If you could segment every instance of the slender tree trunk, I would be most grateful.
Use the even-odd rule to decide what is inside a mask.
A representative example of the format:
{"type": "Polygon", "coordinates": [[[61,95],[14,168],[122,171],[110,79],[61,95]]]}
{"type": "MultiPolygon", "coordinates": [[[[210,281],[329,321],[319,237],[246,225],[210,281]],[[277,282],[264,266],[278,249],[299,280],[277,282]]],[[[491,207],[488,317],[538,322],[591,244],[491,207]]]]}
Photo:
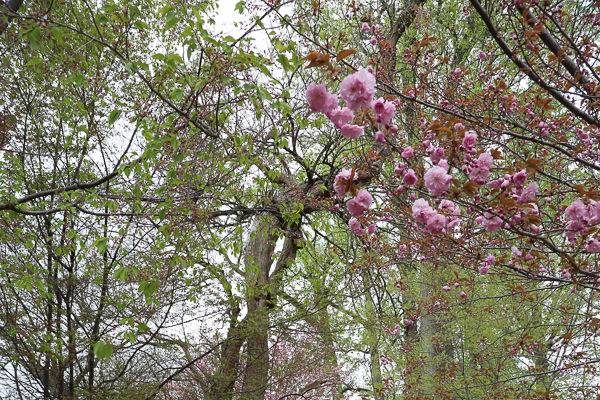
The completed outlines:
{"type": "MultiPolygon", "coordinates": [[[[47,281],[46,286],[49,293],[53,293],[53,287],[54,285],[52,281],[54,275],[53,271],[54,267],[52,256],[53,236],[52,226],[50,217],[45,217],[44,219],[46,232],[47,262],[47,281]]],[[[50,338],[45,342],[48,348],[44,357],[44,361],[42,377],[43,395],[45,400],[50,399],[52,394],[51,387],[51,375],[52,359],[50,354],[51,340],[50,338]]],[[[52,298],[51,299],[46,300],[46,324],[45,328],[47,337],[52,338],[53,330],[52,324],[54,311],[52,298]]]]}
{"type": "Polygon", "coordinates": [[[543,374],[536,378],[536,392],[543,395],[543,398],[550,398],[551,390],[551,382],[550,377],[547,373],[550,369],[547,350],[548,346],[544,324],[543,309],[538,302],[532,305],[532,317],[531,319],[532,325],[538,327],[539,333],[538,346],[533,349],[533,356],[535,372],[543,374]]]}
{"type": "Polygon", "coordinates": [[[269,273],[273,262],[273,256],[277,238],[276,228],[278,227],[278,222],[275,217],[269,214],[261,214],[255,219],[245,251],[245,260],[246,300],[248,312],[246,330],[247,343],[246,352],[246,364],[240,400],[253,400],[264,399],[268,382],[269,358],[268,344],[269,314],[267,306],[267,298],[270,293],[268,286],[269,273]]]}
{"type": "MultiPolygon", "coordinates": [[[[341,382],[341,378],[339,374],[339,367],[338,360],[335,348],[335,338],[331,328],[330,317],[326,307],[320,309],[318,313],[317,312],[318,324],[317,328],[324,347],[324,353],[325,367],[330,370],[334,379],[339,383],[341,382]]],[[[343,398],[342,394],[337,390],[332,399],[337,400],[343,398]]]]}
{"type": "MultiPolygon", "coordinates": [[[[400,9],[396,9],[395,3],[390,3],[388,11],[391,21],[390,31],[388,37],[388,44],[384,44],[383,55],[384,64],[381,78],[385,84],[395,88],[398,80],[397,57],[397,48],[400,40],[415,19],[419,9],[425,4],[426,0],[404,0],[400,9]]],[[[403,340],[406,353],[405,359],[404,382],[404,399],[417,399],[419,390],[419,381],[421,377],[420,365],[420,359],[418,350],[420,338],[416,323],[405,327],[403,340]]],[[[415,138],[414,129],[418,126],[415,107],[412,103],[405,101],[402,113],[404,123],[402,127],[409,143],[415,138]]],[[[417,305],[417,300],[409,290],[405,290],[402,295],[403,309],[405,313],[414,310],[417,305]]],[[[401,73],[402,83],[406,84],[415,80],[411,70],[402,69],[401,73]]],[[[410,281],[409,271],[404,270],[402,274],[402,281],[408,285],[410,281]]]]}
{"type": "MultiPolygon", "coordinates": [[[[437,376],[437,362],[438,352],[434,342],[434,339],[438,329],[435,318],[431,311],[427,310],[430,307],[424,306],[422,310],[419,321],[420,344],[420,349],[424,363],[422,385],[422,395],[431,396],[435,392],[437,376]]],[[[421,266],[422,270],[420,280],[420,297],[423,302],[427,304],[432,295],[431,290],[431,284],[435,285],[437,282],[430,282],[431,274],[427,273],[431,268],[423,263],[421,266]]]]}
{"type": "MultiPolygon", "coordinates": [[[[92,394],[94,390],[95,371],[96,363],[94,351],[93,349],[95,344],[100,338],[100,327],[109,290],[109,283],[111,264],[109,258],[108,247],[102,255],[102,262],[103,268],[101,286],[98,309],[95,316],[91,334],[87,357],[88,383],[88,389],[90,394],[92,394]]],[[[103,235],[108,241],[108,216],[104,217],[103,235]]],[[[109,184],[108,181],[105,188],[107,194],[109,190],[109,184]]],[[[108,215],[108,207],[105,205],[104,212],[108,215]]]]}
{"type": "MultiPolygon", "coordinates": [[[[66,398],[70,400],[74,398],[74,365],[77,359],[76,348],[76,330],[75,325],[73,322],[73,302],[76,276],[75,275],[77,259],[76,256],[76,250],[74,247],[70,254],[70,261],[67,281],[66,304],[67,330],[68,338],[67,347],[68,381],[68,385],[66,398]]],[[[71,229],[74,229],[74,223],[71,224],[71,229]]]]}
{"type": "Polygon", "coordinates": [[[367,323],[364,327],[366,331],[369,348],[369,358],[371,381],[374,400],[383,400],[383,382],[381,368],[379,346],[379,337],[380,327],[377,323],[377,321],[375,309],[376,305],[371,293],[371,289],[369,284],[367,271],[363,271],[362,276],[363,288],[365,292],[366,318],[367,323]]]}
{"type": "Polygon", "coordinates": [[[241,348],[244,342],[243,323],[238,323],[237,320],[238,311],[232,319],[225,341],[221,347],[219,366],[217,373],[213,375],[208,397],[209,400],[232,400],[236,382],[239,373],[240,355],[241,348]]]}

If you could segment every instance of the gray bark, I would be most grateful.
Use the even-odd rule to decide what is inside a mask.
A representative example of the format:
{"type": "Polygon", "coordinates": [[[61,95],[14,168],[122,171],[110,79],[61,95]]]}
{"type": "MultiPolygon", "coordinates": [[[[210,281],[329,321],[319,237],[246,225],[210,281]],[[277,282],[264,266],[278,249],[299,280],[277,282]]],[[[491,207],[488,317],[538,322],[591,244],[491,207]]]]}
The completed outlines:
{"type": "Polygon", "coordinates": [[[250,237],[245,250],[246,298],[248,313],[246,330],[247,334],[246,363],[242,388],[241,399],[247,400],[256,399],[264,399],[268,380],[269,357],[268,344],[269,313],[267,307],[268,282],[269,274],[272,265],[275,246],[277,239],[276,228],[278,224],[276,218],[269,214],[264,214],[257,217],[251,230],[250,237]]]}

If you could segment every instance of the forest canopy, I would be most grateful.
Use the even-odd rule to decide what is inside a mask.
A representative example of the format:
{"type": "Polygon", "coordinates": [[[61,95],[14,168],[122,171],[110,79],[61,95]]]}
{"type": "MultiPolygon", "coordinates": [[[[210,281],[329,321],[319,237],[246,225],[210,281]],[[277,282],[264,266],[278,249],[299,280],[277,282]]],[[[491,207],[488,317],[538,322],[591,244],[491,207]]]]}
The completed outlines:
{"type": "Polygon", "coordinates": [[[594,0],[41,0],[0,0],[0,399],[229,400],[353,399],[600,400],[600,2],[594,0]]]}

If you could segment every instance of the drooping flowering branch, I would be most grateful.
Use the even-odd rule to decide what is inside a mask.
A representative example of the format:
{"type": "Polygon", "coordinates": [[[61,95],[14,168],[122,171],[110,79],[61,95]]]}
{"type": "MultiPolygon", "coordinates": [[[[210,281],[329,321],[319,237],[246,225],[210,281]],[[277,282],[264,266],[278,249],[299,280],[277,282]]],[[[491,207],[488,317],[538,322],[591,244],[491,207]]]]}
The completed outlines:
{"type": "MultiPolygon", "coordinates": [[[[449,147],[447,142],[439,141],[431,129],[438,129],[435,119],[430,126],[422,125],[427,133],[419,146],[420,151],[409,145],[398,151],[401,158],[393,170],[401,183],[394,193],[398,194],[412,188],[412,218],[424,235],[468,236],[464,230],[470,230],[469,236],[481,230],[490,234],[503,230],[541,244],[550,244],[540,225],[541,220],[538,199],[540,185],[524,167],[496,177],[493,171],[496,158],[500,156],[499,151],[480,144],[482,151],[477,150],[480,134],[457,121],[451,129],[453,135],[460,135],[460,142],[449,147]],[[433,200],[440,199],[436,207],[424,198],[417,198],[419,175],[415,170],[417,165],[412,161],[416,156],[423,165],[431,165],[423,173],[421,178],[424,187],[433,200]],[[462,215],[474,215],[474,224],[461,227],[462,215]],[[463,186],[462,192],[450,188],[463,186]],[[467,210],[461,213],[461,206],[467,210]]],[[[398,100],[374,99],[377,80],[370,69],[359,69],[342,80],[339,95],[346,106],[341,106],[338,96],[329,92],[325,86],[312,84],[307,89],[306,96],[311,111],[324,113],[346,139],[353,140],[360,138],[368,127],[354,122],[357,115],[367,115],[360,121],[371,120],[374,141],[398,149],[386,138],[397,134],[398,128],[393,122],[398,100]]],[[[335,178],[334,188],[338,198],[342,200],[351,195],[345,206],[352,217],[349,221],[349,227],[354,234],[360,236],[375,233],[375,225],[371,224],[365,229],[361,220],[373,203],[373,197],[367,189],[355,187],[356,173],[355,169],[343,168],[335,178]]],[[[577,200],[567,208],[563,231],[569,242],[574,243],[580,237],[593,234],[600,221],[600,203],[590,198],[587,203],[577,200]]],[[[572,251],[551,245],[551,250],[571,263],[571,269],[597,281],[598,277],[596,271],[583,271],[575,264],[572,255],[565,256],[572,251]]],[[[514,259],[509,264],[528,262],[534,259],[531,252],[512,246],[511,253],[514,259]]],[[[585,253],[600,253],[600,240],[589,236],[584,247],[585,253]]],[[[485,275],[495,263],[495,256],[489,253],[476,270],[485,275]]],[[[549,128],[542,126],[540,135],[547,138],[549,128]]],[[[533,173],[537,171],[539,161],[531,160],[533,173]]],[[[582,134],[588,141],[591,135],[582,134]]]]}

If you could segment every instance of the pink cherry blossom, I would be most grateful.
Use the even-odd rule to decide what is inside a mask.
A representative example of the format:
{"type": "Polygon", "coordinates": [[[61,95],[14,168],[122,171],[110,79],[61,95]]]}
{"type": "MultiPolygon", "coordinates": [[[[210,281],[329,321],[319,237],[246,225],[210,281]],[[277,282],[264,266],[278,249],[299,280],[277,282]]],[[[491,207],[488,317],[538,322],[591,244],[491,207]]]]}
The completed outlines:
{"type": "Polygon", "coordinates": [[[501,228],[503,224],[503,220],[499,217],[492,214],[486,211],[484,214],[477,217],[476,222],[484,227],[487,231],[492,232],[496,231],[501,228]]]}
{"type": "Polygon", "coordinates": [[[382,131],[377,131],[374,136],[374,140],[380,143],[384,143],[386,142],[385,135],[382,131]]]}
{"type": "Polygon", "coordinates": [[[417,222],[425,225],[426,232],[435,233],[439,233],[445,230],[448,221],[445,215],[439,213],[431,207],[427,201],[423,199],[417,199],[412,206],[412,213],[413,217],[417,222]]]}
{"type": "Polygon", "coordinates": [[[352,215],[356,217],[362,215],[369,208],[373,201],[371,194],[365,189],[361,189],[356,196],[347,202],[347,206],[348,210],[352,215]]]}
{"type": "Polygon", "coordinates": [[[489,176],[490,174],[490,168],[493,162],[493,157],[488,153],[482,153],[478,158],[475,163],[475,164],[471,169],[469,173],[469,178],[474,182],[478,184],[484,184],[489,176]]]}
{"type": "Polygon", "coordinates": [[[517,246],[512,246],[511,249],[512,254],[516,257],[521,257],[523,256],[523,252],[516,247],[517,246]]]}
{"type": "Polygon", "coordinates": [[[584,234],[592,227],[600,222],[600,203],[591,199],[588,205],[584,204],[582,200],[577,199],[565,209],[565,213],[567,221],[567,237],[570,242],[574,242],[577,234],[584,234]]]}
{"type": "Polygon", "coordinates": [[[435,212],[427,218],[426,223],[426,228],[428,232],[435,233],[439,233],[443,232],[446,226],[447,222],[447,217],[442,214],[435,212]]]}
{"type": "Polygon", "coordinates": [[[588,224],[592,226],[597,224],[600,223],[600,201],[597,201],[591,200],[589,205],[588,208],[588,224]]]}
{"type": "Polygon", "coordinates": [[[504,181],[503,179],[496,179],[489,182],[488,182],[487,186],[491,189],[500,189],[504,181]]]}
{"type": "Polygon", "coordinates": [[[369,32],[371,29],[370,25],[366,22],[363,22],[361,26],[362,33],[363,32],[369,32]]]}
{"type": "Polygon", "coordinates": [[[355,218],[351,218],[348,224],[351,230],[354,234],[358,236],[362,236],[365,234],[365,230],[361,225],[359,221],[355,218]]]}
{"type": "Polygon", "coordinates": [[[334,110],[328,115],[330,119],[335,126],[340,129],[345,125],[351,122],[354,118],[354,114],[347,106],[342,108],[337,108],[334,110]]]}
{"type": "Polygon", "coordinates": [[[413,217],[416,221],[420,223],[425,224],[430,215],[437,213],[429,204],[424,198],[420,198],[415,200],[412,206],[412,213],[413,217]]]}
{"type": "Polygon", "coordinates": [[[437,164],[444,158],[445,152],[444,148],[438,147],[432,151],[430,157],[433,164],[437,164]]]}
{"type": "Polygon", "coordinates": [[[377,122],[381,124],[388,125],[390,124],[394,115],[396,108],[395,104],[390,101],[386,101],[381,97],[371,103],[377,117],[377,122]]]}
{"type": "Polygon", "coordinates": [[[521,170],[512,175],[512,180],[516,187],[521,187],[525,184],[524,183],[527,178],[527,174],[525,170],[521,170]]]}
{"type": "Polygon", "coordinates": [[[518,199],[519,204],[520,203],[529,203],[534,201],[538,191],[538,186],[537,182],[531,182],[522,192],[518,199]]]}
{"type": "Polygon", "coordinates": [[[335,95],[329,93],[324,85],[320,84],[313,84],[315,83],[309,85],[306,91],[306,95],[307,101],[311,110],[315,112],[322,112],[326,114],[331,112],[338,107],[338,101],[335,95]]]}
{"type": "Polygon", "coordinates": [[[346,124],[342,126],[341,130],[341,134],[348,139],[355,139],[361,136],[362,135],[364,131],[364,127],[362,126],[350,124],[346,124]]]}
{"type": "Polygon", "coordinates": [[[425,185],[429,191],[433,196],[437,196],[441,195],[447,191],[450,184],[452,180],[451,176],[447,174],[447,170],[439,166],[434,166],[427,171],[424,176],[425,185]]]}
{"type": "Polygon", "coordinates": [[[343,80],[340,85],[340,95],[346,102],[348,107],[353,110],[370,107],[373,96],[375,92],[375,77],[365,69],[361,69],[350,75],[343,80]]]}
{"type": "Polygon", "coordinates": [[[588,241],[586,245],[586,252],[591,253],[600,253],[600,240],[594,239],[592,239],[588,241]]]}
{"type": "Polygon", "coordinates": [[[375,224],[370,224],[367,229],[368,233],[370,234],[374,234],[377,230],[377,225],[375,224]]]}
{"type": "Polygon", "coordinates": [[[461,212],[459,206],[455,203],[447,199],[443,199],[438,207],[439,210],[446,215],[448,219],[447,228],[452,229],[460,224],[460,218],[461,212]]]}
{"type": "Polygon", "coordinates": [[[565,213],[568,219],[574,221],[582,221],[586,219],[588,215],[587,207],[585,205],[581,200],[576,200],[565,209],[565,213]]]}
{"type": "Polygon", "coordinates": [[[403,179],[403,183],[408,186],[412,186],[415,185],[418,179],[414,170],[412,169],[408,169],[404,174],[403,179]]]}
{"type": "Polygon", "coordinates": [[[394,173],[398,176],[403,176],[406,169],[407,168],[405,164],[397,164],[395,168],[394,169],[394,173]]]}
{"type": "Polygon", "coordinates": [[[462,143],[462,145],[466,150],[470,151],[476,143],[478,137],[475,131],[470,130],[466,132],[465,132],[462,143]]]}
{"type": "Polygon", "coordinates": [[[401,156],[406,159],[410,158],[414,156],[414,151],[412,147],[410,146],[408,146],[402,151],[401,156]]]}

